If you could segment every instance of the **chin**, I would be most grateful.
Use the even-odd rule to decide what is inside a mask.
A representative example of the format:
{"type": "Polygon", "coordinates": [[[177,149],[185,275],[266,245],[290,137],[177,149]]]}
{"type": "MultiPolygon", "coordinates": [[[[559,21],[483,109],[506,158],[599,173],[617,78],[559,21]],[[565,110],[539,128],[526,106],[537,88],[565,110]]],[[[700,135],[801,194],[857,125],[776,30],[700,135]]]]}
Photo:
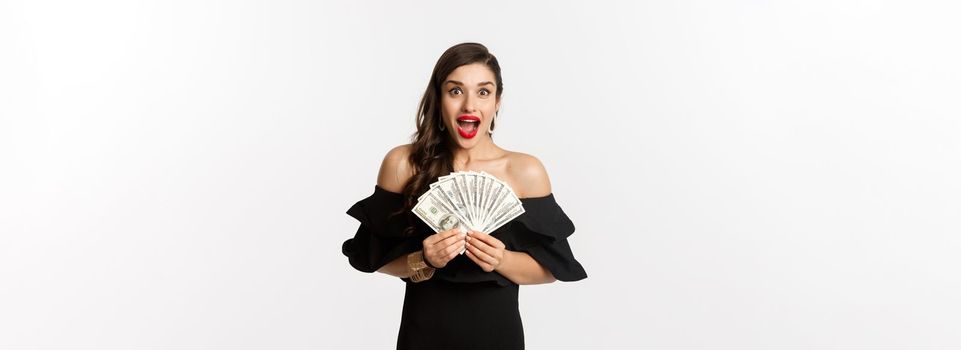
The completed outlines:
{"type": "Polygon", "coordinates": [[[456,138],[455,143],[461,148],[466,149],[470,149],[474,147],[478,144],[478,140],[479,136],[476,136],[472,139],[467,139],[457,136],[454,137],[456,138]]]}

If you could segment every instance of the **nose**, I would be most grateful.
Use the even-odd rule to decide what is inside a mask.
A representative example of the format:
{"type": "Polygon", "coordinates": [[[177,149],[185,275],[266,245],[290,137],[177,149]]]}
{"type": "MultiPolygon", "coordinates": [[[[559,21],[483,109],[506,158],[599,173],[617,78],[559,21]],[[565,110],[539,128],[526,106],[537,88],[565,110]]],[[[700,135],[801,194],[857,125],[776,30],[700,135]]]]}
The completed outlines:
{"type": "Polygon", "coordinates": [[[463,112],[468,113],[472,113],[476,111],[475,104],[475,98],[471,96],[469,95],[471,94],[465,94],[465,97],[463,105],[463,112]]]}

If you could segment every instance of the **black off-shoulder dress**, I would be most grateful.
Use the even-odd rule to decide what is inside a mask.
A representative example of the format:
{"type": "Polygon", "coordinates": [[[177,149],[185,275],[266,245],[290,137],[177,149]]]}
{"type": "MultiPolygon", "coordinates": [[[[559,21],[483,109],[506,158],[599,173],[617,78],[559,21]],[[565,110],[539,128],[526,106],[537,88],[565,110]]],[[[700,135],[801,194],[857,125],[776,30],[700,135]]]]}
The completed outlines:
{"type": "MultiPolygon", "coordinates": [[[[465,255],[458,255],[443,268],[437,270],[432,278],[416,284],[405,277],[406,291],[396,349],[524,349],[524,338],[522,324],[518,308],[518,296],[519,286],[496,272],[485,272],[465,255]]],[[[422,249],[422,240],[435,232],[413,214],[390,215],[403,207],[403,196],[375,186],[374,193],[353,205],[346,213],[360,221],[360,225],[354,237],[343,242],[342,251],[354,268],[364,272],[373,272],[397,258],[422,249]],[[413,235],[405,235],[403,230],[411,224],[415,229],[413,235]]],[[[503,242],[508,250],[525,252],[547,269],[560,281],[574,281],[586,278],[585,270],[574,257],[567,239],[574,231],[574,225],[550,194],[544,197],[522,198],[525,213],[490,234],[503,242]]]]}

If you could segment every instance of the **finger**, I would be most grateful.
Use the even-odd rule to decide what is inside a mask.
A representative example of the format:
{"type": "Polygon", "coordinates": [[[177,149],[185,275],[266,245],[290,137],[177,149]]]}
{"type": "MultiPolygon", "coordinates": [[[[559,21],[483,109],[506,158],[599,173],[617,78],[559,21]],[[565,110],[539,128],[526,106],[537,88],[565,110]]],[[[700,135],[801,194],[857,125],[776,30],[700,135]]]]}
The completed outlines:
{"type": "Polygon", "coordinates": [[[435,244],[428,247],[424,247],[425,254],[431,257],[436,261],[444,260],[445,258],[453,248],[456,245],[449,245],[445,246],[440,244],[435,244]]]}
{"type": "Polygon", "coordinates": [[[424,244],[435,244],[439,241],[446,239],[459,233],[459,229],[455,228],[447,231],[442,231],[430,236],[425,239],[424,244]]]}
{"type": "Polygon", "coordinates": [[[468,252],[471,252],[474,256],[488,264],[492,266],[497,265],[498,261],[491,255],[481,250],[472,244],[468,242],[467,247],[468,252]]]}
{"type": "Polygon", "coordinates": [[[446,257],[447,261],[449,261],[456,257],[464,248],[463,249],[463,245],[462,245],[453,251],[446,257]]]}
{"type": "Polygon", "coordinates": [[[466,255],[473,261],[485,271],[489,271],[488,272],[492,270],[492,265],[489,264],[481,260],[477,257],[468,249],[466,255]]]}
{"type": "Polygon", "coordinates": [[[424,247],[425,251],[429,252],[430,255],[439,259],[440,258],[446,256],[452,250],[459,251],[463,250],[463,246],[464,240],[459,238],[458,236],[454,236],[442,241],[428,247],[424,247]],[[448,241],[450,242],[448,245],[448,241]]]}
{"type": "Polygon", "coordinates": [[[499,249],[491,245],[487,242],[483,241],[472,235],[465,240],[469,246],[473,246],[485,253],[492,256],[498,256],[497,252],[499,249]]]}
{"type": "Polygon", "coordinates": [[[438,258],[434,260],[440,261],[440,264],[434,266],[441,266],[446,264],[460,253],[460,251],[464,250],[464,243],[459,244],[455,243],[441,250],[436,254],[438,258]]]}
{"type": "Polygon", "coordinates": [[[442,255],[448,255],[453,252],[454,253],[458,253],[463,249],[464,245],[464,243],[454,243],[444,248],[441,252],[442,255]]]}
{"type": "MultiPolygon", "coordinates": [[[[456,243],[447,247],[435,249],[431,251],[425,250],[425,258],[434,266],[443,267],[451,260],[458,255],[458,253],[464,249],[462,244],[458,245],[456,243]]],[[[437,245],[433,246],[437,248],[437,245]]]]}
{"type": "Polygon", "coordinates": [[[503,248],[504,244],[496,238],[488,234],[478,231],[471,231],[468,236],[471,238],[475,238],[478,240],[482,241],[488,245],[495,248],[503,248]]]}
{"type": "Polygon", "coordinates": [[[455,244],[460,241],[463,241],[466,236],[466,234],[458,232],[455,233],[455,234],[442,240],[434,244],[440,247],[446,247],[455,244]]]}
{"type": "MultiPolygon", "coordinates": [[[[435,258],[440,258],[446,254],[442,252],[445,248],[449,246],[448,239],[451,242],[456,242],[458,239],[458,232],[454,231],[452,236],[439,240],[435,240],[432,244],[426,240],[424,242],[423,250],[429,255],[435,258]]],[[[443,237],[448,236],[450,232],[446,231],[441,232],[431,236],[432,237],[443,237]]]]}
{"type": "Polygon", "coordinates": [[[451,253],[433,260],[437,262],[437,264],[432,263],[432,266],[441,267],[441,268],[446,266],[456,255],[456,253],[451,253]]]}

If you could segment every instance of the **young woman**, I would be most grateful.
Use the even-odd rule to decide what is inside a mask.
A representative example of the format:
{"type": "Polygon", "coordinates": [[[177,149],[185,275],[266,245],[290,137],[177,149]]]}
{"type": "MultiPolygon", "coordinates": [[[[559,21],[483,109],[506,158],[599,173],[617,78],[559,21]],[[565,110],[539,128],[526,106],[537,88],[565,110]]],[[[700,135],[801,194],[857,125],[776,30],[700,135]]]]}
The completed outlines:
{"type": "Polygon", "coordinates": [[[391,149],[383,160],[373,194],[352,206],[347,213],[361,222],[356,235],[344,242],[342,249],[353,267],[364,272],[379,272],[399,277],[407,284],[397,345],[397,349],[524,349],[524,336],[518,305],[519,285],[581,280],[587,277],[585,271],[575,259],[566,238],[574,232],[574,226],[555,200],[545,168],[536,157],[498,147],[492,137],[503,88],[500,68],[496,59],[484,46],[476,43],[462,43],[449,48],[437,61],[419,108],[413,143],[391,149]],[[522,202],[525,212],[493,232],[462,232],[457,228],[436,233],[410,212],[417,200],[439,177],[455,171],[482,171],[495,176],[510,186],[522,202]]]}

